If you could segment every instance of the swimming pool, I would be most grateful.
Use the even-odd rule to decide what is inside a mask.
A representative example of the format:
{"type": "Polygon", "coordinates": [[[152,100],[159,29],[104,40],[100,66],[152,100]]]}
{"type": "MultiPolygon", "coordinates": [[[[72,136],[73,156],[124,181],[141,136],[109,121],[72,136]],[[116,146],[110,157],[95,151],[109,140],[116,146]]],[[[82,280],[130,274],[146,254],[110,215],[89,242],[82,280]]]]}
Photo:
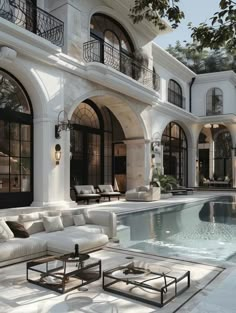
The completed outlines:
{"type": "Polygon", "coordinates": [[[205,259],[221,261],[230,259],[236,252],[236,198],[232,196],[222,196],[206,201],[200,201],[195,203],[174,205],[167,208],[157,209],[120,215],[119,220],[118,236],[122,247],[140,250],[150,253],[166,256],[190,259],[205,259]]]}

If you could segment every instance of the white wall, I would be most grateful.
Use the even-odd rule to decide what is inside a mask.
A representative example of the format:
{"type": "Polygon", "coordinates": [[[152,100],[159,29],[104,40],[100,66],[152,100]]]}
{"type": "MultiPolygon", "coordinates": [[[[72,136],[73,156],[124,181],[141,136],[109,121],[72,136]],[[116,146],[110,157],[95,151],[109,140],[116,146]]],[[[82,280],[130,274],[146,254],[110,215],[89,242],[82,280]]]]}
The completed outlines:
{"type": "Polygon", "coordinates": [[[236,113],[236,109],[235,102],[236,98],[235,83],[231,78],[231,70],[230,72],[204,74],[198,76],[195,81],[193,85],[192,92],[192,111],[194,115],[201,116],[206,116],[206,95],[208,90],[212,88],[218,88],[222,90],[223,94],[223,114],[236,113]]]}

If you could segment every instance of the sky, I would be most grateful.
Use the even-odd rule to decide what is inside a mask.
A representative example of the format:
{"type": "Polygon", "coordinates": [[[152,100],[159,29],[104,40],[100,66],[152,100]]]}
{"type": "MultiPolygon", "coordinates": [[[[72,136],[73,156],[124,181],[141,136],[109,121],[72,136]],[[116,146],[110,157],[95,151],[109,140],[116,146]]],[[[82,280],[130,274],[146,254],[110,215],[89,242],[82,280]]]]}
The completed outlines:
{"type": "Polygon", "coordinates": [[[185,19],[181,23],[179,27],[171,32],[171,33],[158,36],[154,41],[163,48],[167,48],[170,43],[173,47],[175,45],[176,41],[180,41],[182,44],[185,39],[187,42],[191,42],[191,32],[188,28],[188,23],[192,21],[193,26],[198,26],[202,22],[208,22],[209,18],[213,16],[214,13],[218,11],[219,5],[220,0],[180,0],[179,5],[181,9],[185,14],[185,19]]]}

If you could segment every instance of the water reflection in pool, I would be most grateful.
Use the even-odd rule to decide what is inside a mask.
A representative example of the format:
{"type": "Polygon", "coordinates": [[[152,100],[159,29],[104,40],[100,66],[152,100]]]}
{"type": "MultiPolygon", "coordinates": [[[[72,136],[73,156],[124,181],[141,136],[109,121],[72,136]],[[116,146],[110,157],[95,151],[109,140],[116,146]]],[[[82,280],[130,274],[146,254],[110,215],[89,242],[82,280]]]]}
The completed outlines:
{"type": "Polygon", "coordinates": [[[118,234],[120,240],[121,246],[144,251],[151,253],[168,256],[185,258],[221,260],[226,260],[236,252],[236,198],[231,196],[222,196],[206,202],[203,201],[191,204],[182,204],[163,209],[159,209],[127,214],[119,217],[120,223],[118,234]]]}

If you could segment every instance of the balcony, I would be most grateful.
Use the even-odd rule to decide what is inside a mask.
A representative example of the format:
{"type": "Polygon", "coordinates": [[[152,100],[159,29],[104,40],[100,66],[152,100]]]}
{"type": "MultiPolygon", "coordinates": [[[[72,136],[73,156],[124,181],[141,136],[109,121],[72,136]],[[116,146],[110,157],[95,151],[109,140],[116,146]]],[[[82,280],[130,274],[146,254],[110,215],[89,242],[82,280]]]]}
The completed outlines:
{"type": "Polygon", "coordinates": [[[0,17],[9,21],[43,38],[60,47],[63,46],[64,40],[64,23],[50,14],[34,5],[33,3],[26,0],[0,0],[0,17]]]}
{"type": "Polygon", "coordinates": [[[141,83],[145,86],[153,89],[157,91],[159,90],[160,83],[160,79],[158,75],[153,71],[142,65],[134,58],[127,54],[115,48],[109,44],[100,40],[95,39],[88,42],[85,42],[83,46],[83,57],[86,62],[98,62],[111,67],[115,69],[141,83]]]}

